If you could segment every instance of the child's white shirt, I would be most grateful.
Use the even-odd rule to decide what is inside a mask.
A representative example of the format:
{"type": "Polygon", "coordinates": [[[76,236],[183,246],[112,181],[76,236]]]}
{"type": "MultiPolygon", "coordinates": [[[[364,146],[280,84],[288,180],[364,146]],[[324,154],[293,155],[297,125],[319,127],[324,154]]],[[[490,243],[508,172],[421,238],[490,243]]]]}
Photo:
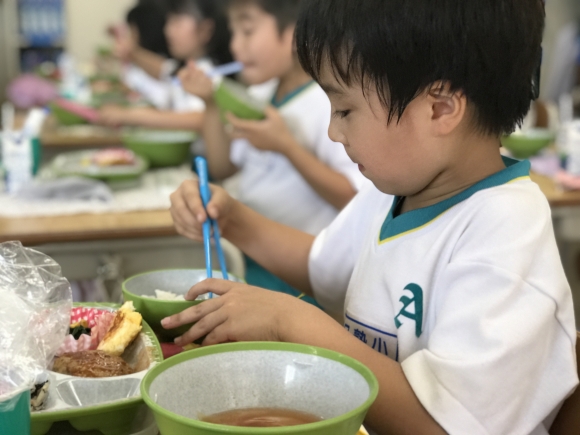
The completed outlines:
{"type": "Polygon", "coordinates": [[[546,435],[558,409],[578,383],[574,350],[576,335],[571,292],[562,268],[554,236],[549,205],[537,185],[529,179],[529,162],[510,163],[509,167],[454,197],[433,206],[392,217],[393,197],[382,193],[372,186],[361,191],[332,224],[317,237],[310,254],[309,275],[317,299],[327,310],[344,312],[345,329],[374,349],[401,363],[406,377],[423,406],[448,433],[476,435],[546,435]]]}
{"type": "Polygon", "coordinates": [[[171,96],[170,85],[165,81],[157,79],[151,76],[142,69],[133,64],[127,64],[123,70],[123,80],[126,86],[142,95],[146,100],[156,108],[160,110],[166,110],[170,107],[171,96]]]}
{"type": "MultiPolygon", "coordinates": [[[[239,183],[237,196],[239,200],[270,219],[314,235],[330,224],[337,215],[338,210],[321,197],[308,183],[286,157],[276,152],[257,150],[246,140],[234,140],[231,146],[230,160],[240,169],[239,183]]],[[[326,165],[345,176],[357,190],[365,180],[355,164],[349,158],[342,145],[331,141],[328,136],[328,128],[330,120],[330,103],[325,92],[314,82],[277,108],[297,141],[326,165]]],[[[249,88],[250,95],[263,101],[269,102],[274,94],[277,83],[273,81],[249,88]]]]}

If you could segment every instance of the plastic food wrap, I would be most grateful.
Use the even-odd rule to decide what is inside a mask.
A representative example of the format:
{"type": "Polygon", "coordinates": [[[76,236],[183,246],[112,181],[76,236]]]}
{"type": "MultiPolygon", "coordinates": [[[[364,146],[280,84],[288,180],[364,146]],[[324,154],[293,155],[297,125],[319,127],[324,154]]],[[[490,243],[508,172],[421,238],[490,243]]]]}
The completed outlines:
{"type": "Polygon", "coordinates": [[[48,256],[34,250],[24,247],[18,242],[0,243],[0,402],[21,392],[31,389],[37,379],[41,378],[54,357],[56,351],[64,340],[69,331],[70,314],[72,306],[72,295],[69,282],[62,276],[60,266],[48,256]]]}

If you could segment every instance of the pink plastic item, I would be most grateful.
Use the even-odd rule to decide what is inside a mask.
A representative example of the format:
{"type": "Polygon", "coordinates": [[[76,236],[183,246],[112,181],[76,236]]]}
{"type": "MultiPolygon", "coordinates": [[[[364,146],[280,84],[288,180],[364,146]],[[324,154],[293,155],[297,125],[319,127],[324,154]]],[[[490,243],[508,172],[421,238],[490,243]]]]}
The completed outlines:
{"type": "Polygon", "coordinates": [[[557,184],[566,190],[580,190],[580,176],[576,176],[569,173],[565,171],[559,171],[554,178],[557,184]]]}
{"type": "Polygon", "coordinates": [[[94,109],[85,105],[69,100],[62,98],[58,98],[54,100],[55,104],[61,108],[70,112],[92,123],[96,123],[99,118],[98,112],[94,109]]]}

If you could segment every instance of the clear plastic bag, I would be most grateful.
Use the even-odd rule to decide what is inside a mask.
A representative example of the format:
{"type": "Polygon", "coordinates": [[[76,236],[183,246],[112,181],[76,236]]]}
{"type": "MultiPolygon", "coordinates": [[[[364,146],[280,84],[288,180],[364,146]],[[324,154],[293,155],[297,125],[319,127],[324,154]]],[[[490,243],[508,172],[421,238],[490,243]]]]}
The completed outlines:
{"type": "Polygon", "coordinates": [[[0,243],[0,398],[13,396],[19,392],[30,389],[34,384],[36,379],[41,378],[51,362],[56,351],[68,333],[70,314],[72,306],[72,296],[70,284],[62,275],[60,266],[51,258],[39,252],[22,246],[20,242],[0,243]]]}

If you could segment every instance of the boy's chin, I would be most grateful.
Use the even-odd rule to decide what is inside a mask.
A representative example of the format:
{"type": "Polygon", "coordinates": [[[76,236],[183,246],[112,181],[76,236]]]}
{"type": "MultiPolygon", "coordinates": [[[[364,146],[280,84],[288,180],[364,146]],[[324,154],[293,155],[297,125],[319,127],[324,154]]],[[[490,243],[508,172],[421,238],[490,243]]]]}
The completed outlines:
{"type": "Polygon", "coordinates": [[[247,70],[245,69],[242,74],[242,81],[248,85],[257,85],[265,83],[275,78],[276,77],[257,71],[247,70]]]}

